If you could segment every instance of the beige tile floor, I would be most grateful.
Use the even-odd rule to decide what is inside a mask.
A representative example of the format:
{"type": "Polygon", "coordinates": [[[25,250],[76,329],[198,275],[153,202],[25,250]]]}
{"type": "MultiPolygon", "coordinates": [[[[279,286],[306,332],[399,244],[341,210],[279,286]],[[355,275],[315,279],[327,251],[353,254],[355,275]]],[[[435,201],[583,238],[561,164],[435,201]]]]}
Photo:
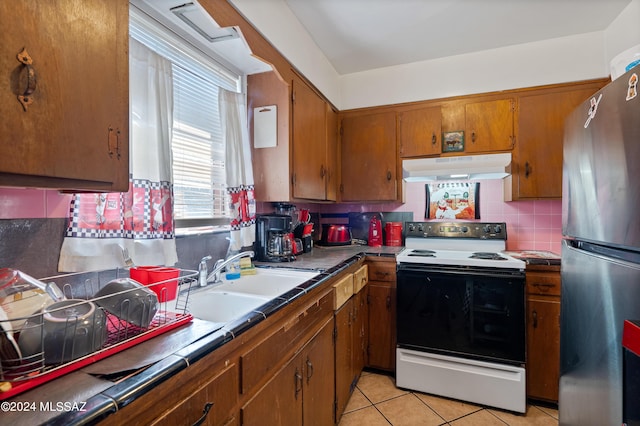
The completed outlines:
{"type": "Polygon", "coordinates": [[[375,426],[379,425],[408,426],[435,426],[442,425],[465,426],[522,426],[526,425],[545,426],[558,426],[558,410],[542,406],[528,404],[526,413],[522,415],[422,393],[395,388],[395,382],[392,376],[364,371],[361,376],[340,421],[338,426],[375,426]]]}

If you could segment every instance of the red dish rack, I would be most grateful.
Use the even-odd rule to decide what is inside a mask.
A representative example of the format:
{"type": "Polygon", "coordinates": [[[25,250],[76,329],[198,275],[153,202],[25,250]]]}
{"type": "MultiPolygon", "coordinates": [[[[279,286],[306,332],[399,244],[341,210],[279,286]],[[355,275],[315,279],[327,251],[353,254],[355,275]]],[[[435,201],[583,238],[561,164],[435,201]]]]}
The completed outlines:
{"type": "MultiPolygon", "coordinates": [[[[0,400],[4,400],[27,391],[66,374],[84,367],[188,323],[194,319],[187,309],[191,288],[197,285],[198,271],[180,269],[178,279],[178,291],[175,299],[158,303],[156,312],[148,326],[142,327],[128,322],[102,308],[95,302],[97,309],[102,310],[106,319],[103,338],[104,342],[98,349],[83,356],[75,357],[71,360],[54,363],[47,361],[47,346],[43,344],[42,350],[34,354],[9,358],[5,349],[0,352],[0,400]]],[[[78,299],[98,302],[105,297],[94,297],[95,293],[115,278],[129,278],[129,269],[114,270],[67,274],[44,278],[39,281],[47,283],[53,282],[60,288],[66,299],[78,299]]],[[[37,320],[42,323],[42,311],[29,316],[17,319],[26,324],[28,320],[37,320]]],[[[20,328],[12,330],[14,342],[20,343],[20,328]]],[[[147,285],[165,288],[170,280],[147,285]]],[[[1,343],[8,344],[6,337],[1,343]]]]}

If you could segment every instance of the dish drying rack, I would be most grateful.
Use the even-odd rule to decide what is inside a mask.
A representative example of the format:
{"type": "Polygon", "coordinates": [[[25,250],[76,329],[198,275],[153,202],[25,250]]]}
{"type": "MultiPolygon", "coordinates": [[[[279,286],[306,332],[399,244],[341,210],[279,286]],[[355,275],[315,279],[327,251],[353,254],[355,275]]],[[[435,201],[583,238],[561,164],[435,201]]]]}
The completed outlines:
{"type": "MultiPolygon", "coordinates": [[[[62,349],[62,360],[52,362],[47,355],[48,346],[41,337],[42,347],[36,353],[25,356],[18,350],[17,357],[7,357],[7,345],[19,346],[21,334],[26,329],[12,328],[13,338],[8,340],[6,329],[0,329],[1,344],[0,353],[0,400],[7,399],[103,359],[188,323],[194,318],[187,310],[191,288],[197,286],[198,271],[179,269],[179,277],[151,284],[143,284],[148,288],[159,286],[157,310],[148,326],[136,325],[115,315],[97,303],[110,296],[95,297],[96,293],[112,280],[130,277],[129,269],[118,268],[102,271],[64,274],[41,279],[42,282],[56,284],[66,299],[76,299],[93,302],[96,308],[93,318],[101,311],[106,317],[106,328],[97,349],[81,356],[74,356],[73,351],[62,349]],[[165,292],[169,283],[177,281],[176,299],[166,301],[165,292]]],[[[40,333],[44,333],[44,323],[42,310],[28,316],[5,321],[0,318],[0,323],[16,323],[39,322],[40,333]]],[[[72,341],[76,332],[74,327],[66,327],[64,332],[70,334],[72,341]]],[[[65,342],[69,336],[65,335],[61,340],[65,342]]],[[[126,305],[128,299],[123,299],[126,305]]]]}

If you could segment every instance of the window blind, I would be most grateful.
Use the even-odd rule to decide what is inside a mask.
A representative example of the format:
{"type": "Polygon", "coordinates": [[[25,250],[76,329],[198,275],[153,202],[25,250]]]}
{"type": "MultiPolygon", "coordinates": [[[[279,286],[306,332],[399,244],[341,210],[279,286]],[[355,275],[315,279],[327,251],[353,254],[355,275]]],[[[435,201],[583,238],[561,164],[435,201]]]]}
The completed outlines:
{"type": "Polygon", "coordinates": [[[225,171],[225,149],[222,138],[218,107],[218,87],[240,93],[242,80],[240,76],[228,70],[159,23],[133,7],[130,16],[130,36],[171,61],[173,68],[173,82],[174,100],[172,146],[172,165],[174,189],[174,217],[177,228],[195,227],[228,224],[229,213],[225,171]]]}

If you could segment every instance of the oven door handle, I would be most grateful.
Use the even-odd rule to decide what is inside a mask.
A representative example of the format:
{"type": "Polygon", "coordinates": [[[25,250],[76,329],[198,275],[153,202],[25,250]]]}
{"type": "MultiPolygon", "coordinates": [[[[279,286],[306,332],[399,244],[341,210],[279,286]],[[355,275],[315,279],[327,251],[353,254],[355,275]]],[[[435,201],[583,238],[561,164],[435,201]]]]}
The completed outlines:
{"type": "Polygon", "coordinates": [[[482,268],[454,266],[440,266],[405,264],[399,264],[397,270],[398,278],[405,273],[410,274],[426,274],[428,273],[473,276],[478,276],[490,278],[503,278],[511,276],[513,277],[520,278],[525,276],[524,270],[510,269],[482,268]]]}

